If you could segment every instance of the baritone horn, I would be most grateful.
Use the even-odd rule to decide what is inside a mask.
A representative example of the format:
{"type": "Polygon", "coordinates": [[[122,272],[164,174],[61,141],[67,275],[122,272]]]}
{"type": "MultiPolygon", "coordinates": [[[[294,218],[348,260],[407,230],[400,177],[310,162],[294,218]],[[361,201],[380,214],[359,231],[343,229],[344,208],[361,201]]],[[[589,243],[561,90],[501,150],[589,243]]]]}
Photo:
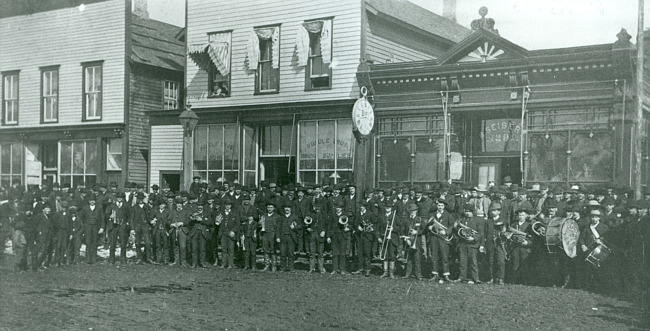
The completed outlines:
{"type": "Polygon", "coordinates": [[[539,236],[544,237],[546,233],[546,225],[539,221],[537,222],[536,222],[531,225],[531,229],[535,234],[539,236]]]}
{"type": "Polygon", "coordinates": [[[380,255],[379,257],[382,261],[386,259],[389,246],[389,242],[391,239],[394,223],[396,212],[397,211],[392,211],[393,214],[391,222],[389,226],[387,226],[381,243],[382,245],[380,249],[380,255]]]}
{"type": "Polygon", "coordinates": [[[447,227],[437,221],[432,217],[431,217],[427,223],[431,224],[430,226],[429,224],[429,229],[433,234],[441,239],[446,242],[450,242],[452,240],[452,236],[453,234],[449,232],[447,227]],[[441,234],[441,230],[445,231],[446,235],[441,234]]]}
{"type": "Polygon", "coordinates": [[[513,228],[509,228],[505,233],[506,238],[516,243],[520,243],[520,244],[526,241],[529,235],[522,231],[513,228]]]}
{"type": "Polygon", "coordinates": [[[466,225],[461,223],[458,223],[459,227],[460,226],[457,232],[458,236],[463,239],[471,242],[470,238],[475,237],[478,233],[477,231],[466,225]]]}

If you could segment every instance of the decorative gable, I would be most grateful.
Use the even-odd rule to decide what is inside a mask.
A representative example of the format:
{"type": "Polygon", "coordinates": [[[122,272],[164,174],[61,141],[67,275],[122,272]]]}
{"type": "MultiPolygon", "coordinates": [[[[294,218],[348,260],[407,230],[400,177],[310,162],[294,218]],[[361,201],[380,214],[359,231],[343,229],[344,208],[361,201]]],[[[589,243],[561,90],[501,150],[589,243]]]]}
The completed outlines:
{"type": "Polygon", "coordinates": [[[495,60],[506,52],[495,44],[487,41],[486,41],[464,57],[457,61],[458,63],[465,62],[486,62],[495,60]]]}

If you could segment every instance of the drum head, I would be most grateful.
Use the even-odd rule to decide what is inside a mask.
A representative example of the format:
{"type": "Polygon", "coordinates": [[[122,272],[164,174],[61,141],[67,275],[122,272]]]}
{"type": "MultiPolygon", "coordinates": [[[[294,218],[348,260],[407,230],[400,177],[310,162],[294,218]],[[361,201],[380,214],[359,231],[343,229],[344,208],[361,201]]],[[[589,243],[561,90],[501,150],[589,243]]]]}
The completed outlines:
{"type": "Polygon", "coordinates": [[[563,221],[561,229],[561,237],[565,253],[571,258],[575,258],[577,255],[577,243],[579,235],[579,228],[577,223],[572,219],[567,218],[563,221]]]}

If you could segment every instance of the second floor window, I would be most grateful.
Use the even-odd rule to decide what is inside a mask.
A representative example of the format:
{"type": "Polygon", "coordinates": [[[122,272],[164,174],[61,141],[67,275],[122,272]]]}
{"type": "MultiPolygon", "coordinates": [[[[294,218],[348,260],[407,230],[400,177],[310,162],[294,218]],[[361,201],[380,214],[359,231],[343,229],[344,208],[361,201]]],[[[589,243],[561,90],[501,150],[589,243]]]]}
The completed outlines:
{"type": "Polygon", "coordinates": [[[225,32],[221,33],[214,33],[209,35],[209,46],[207,49],[211,59],[210,81],[209,92],[211,97],[226,97],[230,96],[230,79],[231,75],[230,71],[231,59],[231,32],[225,32]]]}
{"type": "Polygon", "coordinates": [[[101,120],[102,112],[102,65],[100,64],[84,65],[84,74],[83,78],[84,82],[84,88],[83,115],[84,120],[101,120]]]}
{"type": "Polygon", "coordinates": [[[163,96],[164,101],[163,110],[174,110],[178,109],[179,85],[177,82],[168,81],[164,81],[164,98],[163,96]]]}
{"type": "Polygon", "coordinates": [[[248,70],[255,70],[255,94],[279,92],[279,52],[280,26],[271,26],[273,27],[256,28],[252,31],[249,42],[247,46],[248,70]]]}
{"type": "Polygon", "coordinates": [[[41,105],[42,109],[42,122],[58,122],[58,68],[42,69],[41,83],[42,87],[42,101],[41,105]]]}
{"type": "Polygon", "coordinates": [[[13,125],[18,124],[18,96],[19,76],[17,72],[13,73],[9,73],[3,74],[3,97],[2,112],[3,110],[2,123],[5,125],[13,125]]]}
{"type": "Polygon", "coordinates": [[[332,71],[331,67],[332,51],[332,20],[329,19],[304,22],[299,28],[296,45],[298,56],[298,64],[305,67],[305,90],[328,89],[332,87],[332,71]]]}

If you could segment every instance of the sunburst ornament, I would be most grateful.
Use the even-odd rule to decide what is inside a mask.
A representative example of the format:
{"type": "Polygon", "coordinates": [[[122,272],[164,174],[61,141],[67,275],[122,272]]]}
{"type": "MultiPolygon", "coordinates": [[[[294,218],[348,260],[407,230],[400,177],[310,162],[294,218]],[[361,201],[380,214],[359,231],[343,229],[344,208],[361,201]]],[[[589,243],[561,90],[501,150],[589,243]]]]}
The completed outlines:
{"type": "Polygon", "coordinates": [[[472,52],[466,56],[474,59],[479,60],[484,63],[491,60],[494,60],[505,52],[503,50],[498,48],[494,45],[490,45],[488,42],[484,42],[484,44],[480,46],[472,52]]]}

